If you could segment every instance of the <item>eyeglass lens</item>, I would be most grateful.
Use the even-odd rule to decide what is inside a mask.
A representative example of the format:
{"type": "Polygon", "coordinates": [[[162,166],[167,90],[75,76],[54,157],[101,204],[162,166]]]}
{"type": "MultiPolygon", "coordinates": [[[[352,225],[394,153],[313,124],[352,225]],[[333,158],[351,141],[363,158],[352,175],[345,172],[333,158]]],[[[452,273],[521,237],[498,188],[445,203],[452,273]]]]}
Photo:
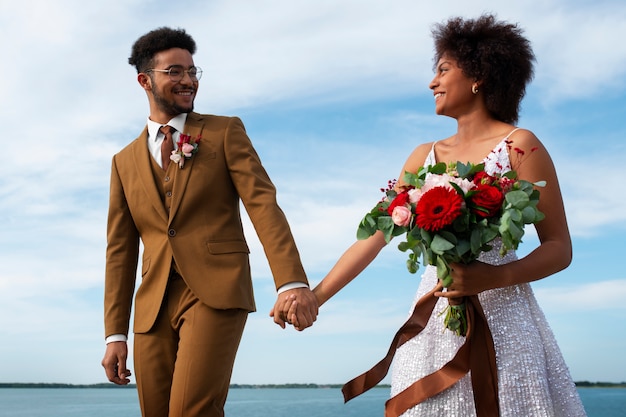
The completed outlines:
{"type": "Polygon", "coordinates": [[[187,72],[192,80],[199,80],[202,75],[202,70],[198,67],[192,67],[186,70],[181,66],[172,66],[169,70],[168,74],[170,78],[174,81],[180,81],[184,77],[184,73],[187,72]]]}

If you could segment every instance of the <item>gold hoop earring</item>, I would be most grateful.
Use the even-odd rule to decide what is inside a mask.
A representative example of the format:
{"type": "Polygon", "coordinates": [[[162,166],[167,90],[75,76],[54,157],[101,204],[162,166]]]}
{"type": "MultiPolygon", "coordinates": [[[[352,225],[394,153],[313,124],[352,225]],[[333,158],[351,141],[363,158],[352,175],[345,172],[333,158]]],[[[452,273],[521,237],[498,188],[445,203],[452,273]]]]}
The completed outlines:
{"type": "Polygon", "coordinates": [[[473,85],[472,86],[471,90],[474,95],[478,94],[479,91],[477,85],[475,84],[473,85]]]}

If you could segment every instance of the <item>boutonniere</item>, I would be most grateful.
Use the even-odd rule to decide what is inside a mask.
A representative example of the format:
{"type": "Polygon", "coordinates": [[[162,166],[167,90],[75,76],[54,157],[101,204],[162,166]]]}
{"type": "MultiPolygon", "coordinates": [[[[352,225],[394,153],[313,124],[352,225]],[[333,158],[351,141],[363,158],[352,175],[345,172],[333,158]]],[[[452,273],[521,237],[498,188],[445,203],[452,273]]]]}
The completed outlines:
{"type": "Polygon", "coordinates": [[[184,165],[185,160],[190,159],[198,150],[198,146],[201,139],[201,134],[194,138],[187,134],[181,133],[177,142],[178,149],[172,151],[170,158],[173,162],[177,163],[180,169],[182,169],[184,165]]]}

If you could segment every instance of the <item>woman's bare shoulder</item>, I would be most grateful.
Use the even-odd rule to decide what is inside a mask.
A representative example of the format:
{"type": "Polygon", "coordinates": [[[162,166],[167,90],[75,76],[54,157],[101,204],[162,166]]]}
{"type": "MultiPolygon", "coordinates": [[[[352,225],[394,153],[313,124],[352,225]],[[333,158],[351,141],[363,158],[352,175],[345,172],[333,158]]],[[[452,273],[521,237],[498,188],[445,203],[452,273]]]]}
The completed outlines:
{"type": "Polygon", "coordinates": [[[509,147],[516,147],[522,150],[526,150],[530,151],[531,147],[535,147],[542,146],[541,142],[535,134],[530,130],[522,128],[516,128],[508,137],[508,141],[509,147]]]}
{"type": "Polygon", "coordinates": [[[404,172],[416,172],[422,167],[433,147],[436,142],[427,142],[419,145],[410,153],[400,173],[400,178],[403,178],[404,172]]]}
{"type": "Polygon", "coordinates": [[[433,148],[436,142],[431,142],[423,143],[419,145],[412,151],[407,160],[407,164],[410,161],[414,163],[419,163],[417,164],[422,165],[433,148]]]}

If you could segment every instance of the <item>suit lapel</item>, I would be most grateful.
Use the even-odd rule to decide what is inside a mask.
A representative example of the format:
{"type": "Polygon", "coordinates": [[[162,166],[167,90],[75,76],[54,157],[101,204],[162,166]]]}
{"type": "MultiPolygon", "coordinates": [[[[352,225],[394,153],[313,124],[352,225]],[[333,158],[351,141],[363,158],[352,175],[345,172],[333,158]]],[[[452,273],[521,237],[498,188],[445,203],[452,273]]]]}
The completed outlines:
{"type": "Polygon", "coordinates": [[[135,165],[137,172],[137,176],[143,187],[148,199],[159,215],[164,221],[168,221],[168,216],[160,196],[153,177],[150,158],[152,158],[148,149],[147,142],[147,126],[134,143],[133,150],[134,165],[135,165]]]}
{"type": "MultiPolygon", "coordinates": [[[[179,207],[185,192],[187,184],[191,175],[195,157],[193,155],[190,159],[186,160],[182,169],[176,168],[178,171],[174,177],[172,204],[170,211],[170,219],[172,219],[179,207]]],[[[189,135],[193,138],[198,137],[202,132],[204,124],[202,116],[193,112],[188,114],[183,133],[189,135]]],[[[199,152],[202,145],[202,141],[199,142],[199,152]]]]}

